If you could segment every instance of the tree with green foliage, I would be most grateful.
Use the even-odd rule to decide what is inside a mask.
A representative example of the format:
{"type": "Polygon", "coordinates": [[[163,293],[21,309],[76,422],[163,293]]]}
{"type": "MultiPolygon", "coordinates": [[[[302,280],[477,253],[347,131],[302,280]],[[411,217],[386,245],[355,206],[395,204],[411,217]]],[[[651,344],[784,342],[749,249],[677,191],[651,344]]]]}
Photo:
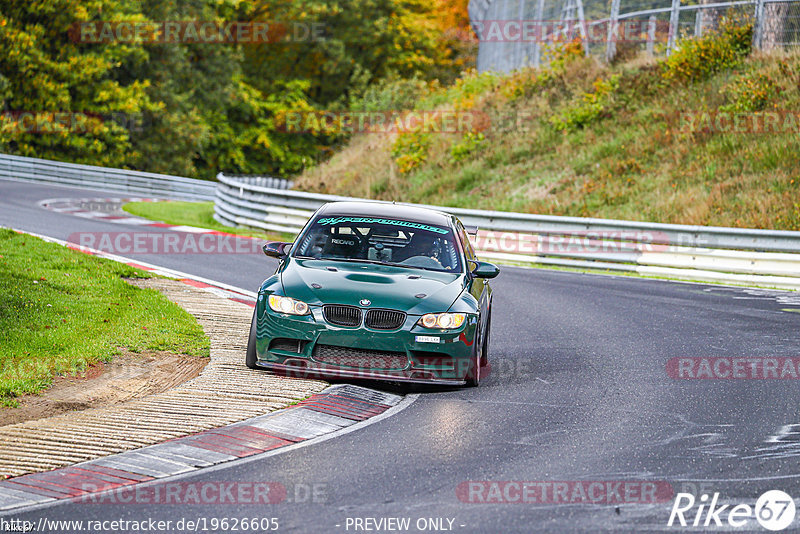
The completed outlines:
{"type": "Polygon", "coordinates": [[[344,141],[345,135],[330,132],[288,133],[281,131],[279,120],[289,112],[339,110],[359,105],[371,87],[413,80],[412,84],[455,79],[463,64],[463,34],[449,34],[450,27],[465,24],[466,0],[454,7],[422,0],[298,0],[291,2],[264,0],[248,3],[232,0],[178,0],[168,3],[152,0],[33,1],[6,0],[0,8],[0,102],[5,113],[0,124],[0,150],[23,155],[213,179],[217,172],[291,175],[317,162],[344,141]],[[82,22],[118,22],[158,23],[167,21],[256,22],[286,24],[289,34],[274,33],[275,39],[265,43],[207,42],[151,42],[141,39],[92,43],[70,39],[70,30],[82,22]],[[49,114],[57,112],[89,113],[86,125],[80,129],[54,124],[52,133],[29,131],[15,117],[19,111],[49,114]],[[112,115],[134,118],[121,124],[107,119],[112,115]],[[298,40],[294,28],[306,28],[298,40]]]}
{"type": "Polygon", "coordinates": [[[73,22],[89,19],[93,13],[102,12],[106,18],[133,19],[139,15],[129,10],[127,2],[115,0],[96,0],[89,2],[74,0],[23,1],[7,0],[0,7],[0,104],[4,113],[0,126],[0,150],[21,155],[111,166],[126,166],[132,162],[132,146],[125,126],[100,118],[115,113],[139,113],[152,107],[146,91],[150,81],[143,79],[133,79],[123,82],[117,79],[118,69],[122,63],[140,60],[144,57],[142,48],[122,43],[102,44],[83,44],[71,42],[68,33],[73,22]],[[88,114],[89,122],[72,131],[70,125],[40,124],[32,129],[53,131],[49,133],[32,131],[29,126],[13,120],[18,112],[33,112],[44,118],[56,111],[88,114]]]}

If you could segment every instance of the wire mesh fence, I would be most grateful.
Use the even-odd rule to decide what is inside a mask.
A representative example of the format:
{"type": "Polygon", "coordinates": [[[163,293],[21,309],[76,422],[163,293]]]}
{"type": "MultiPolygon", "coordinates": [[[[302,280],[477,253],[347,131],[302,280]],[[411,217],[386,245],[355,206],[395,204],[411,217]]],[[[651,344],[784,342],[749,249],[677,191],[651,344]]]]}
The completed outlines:
{"type": "Polygon", "coordinates": [[[555,42],[580,39],[586,53],[610,61],[621,56],[643,52],[655,55],[669,54],[685,38],[702,36],[718,28],[724,18],[752,21],[754,29],[753,44],[756,49],[767,51],[800,45],[800,0],[735,0],[723,2],[707,0],[471,0],[469,6],[471,22],[480,42],[477,64],[478,70],[507,72],[526,66],[538,66],[547,61],[547,51],[555,42]]]}

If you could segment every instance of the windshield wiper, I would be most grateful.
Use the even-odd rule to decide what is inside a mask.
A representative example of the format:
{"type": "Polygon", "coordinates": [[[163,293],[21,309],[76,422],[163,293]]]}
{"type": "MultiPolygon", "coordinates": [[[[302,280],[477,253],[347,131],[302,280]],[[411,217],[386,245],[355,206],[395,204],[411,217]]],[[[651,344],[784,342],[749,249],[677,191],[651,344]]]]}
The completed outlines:
{"type": "Polygon", "coordinates": [[[408,264],[397,263],[381,261],[373,260],[367,260],[373,263],[389,266],[411,269],[418,269],[435,272],[450,272],[443,269],[437,269],[408,264]]]}

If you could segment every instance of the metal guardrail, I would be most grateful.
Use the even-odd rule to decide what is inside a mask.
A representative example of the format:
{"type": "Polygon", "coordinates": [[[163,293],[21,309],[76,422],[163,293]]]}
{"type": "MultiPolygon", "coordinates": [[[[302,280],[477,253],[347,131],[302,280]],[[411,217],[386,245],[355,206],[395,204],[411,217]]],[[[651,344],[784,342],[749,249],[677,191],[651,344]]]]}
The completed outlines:
{"type": "Polygon", "coordinates": [[[120,169],[74,164],[42,159],[0,154],[0,178],[92,189],[97,189],[125,194],[142,195],[170,199],[196,201],[209,201],[214,200],[216,186],[215,182],[160,174],[120,169]]]}
{"type": "MultiPolygon", "coordinates": [[[[679,225],[448,208],[421,205],[457,215],[466,224],[481,228],[473,242],[482,257],[507,264],[536,264],[635,272],[647,275],[800,290],[800,232],[679,225]]],[[[121,193],[182,200],[215,201],[215,218],[223,224],[294,234],[300,230],[314,211],[325,203],[338,200],[363,201],[355,198],[291,191],[286,180],[261,177],[234,177],[218,174],[218,183],[158,174],[74,164],[0,154],[0,178],[95,189],[121,193]]]]}
{"type": "MultiPolygon", "coordinates": [[[[481,229],[474,239],[474,244],[482,257],[513,264],[539,264],[636,272],[640,274],[716,282],[752,284],[788,289],[800,289],[800,232],[682,225],[526,214],[421,205],[455,214],[467,225],[476,225],[481,229]]],[[[360,201],[365,199],[308,193],[259,186],[251,182],[219,174],[214,216],[222,224],[291,233],[298,233],[313,211],[327,202],[343,200],[360,201]]]]}

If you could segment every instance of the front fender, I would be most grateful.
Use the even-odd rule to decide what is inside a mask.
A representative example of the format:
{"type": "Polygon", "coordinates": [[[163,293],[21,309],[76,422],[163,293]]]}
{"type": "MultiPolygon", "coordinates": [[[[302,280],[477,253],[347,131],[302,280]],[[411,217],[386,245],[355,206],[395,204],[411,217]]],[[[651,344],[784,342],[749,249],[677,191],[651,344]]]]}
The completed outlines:
{"type": "Polygon", "coordinates": [[[271,294],[282,291],[282,286],[279,274],[275,274],[266,279],[261,285],[258,291],[258,296],[256,304],[256,315],[259,316],[263,315],[266,309],[267,301],[267,297],[271,294]]]}

